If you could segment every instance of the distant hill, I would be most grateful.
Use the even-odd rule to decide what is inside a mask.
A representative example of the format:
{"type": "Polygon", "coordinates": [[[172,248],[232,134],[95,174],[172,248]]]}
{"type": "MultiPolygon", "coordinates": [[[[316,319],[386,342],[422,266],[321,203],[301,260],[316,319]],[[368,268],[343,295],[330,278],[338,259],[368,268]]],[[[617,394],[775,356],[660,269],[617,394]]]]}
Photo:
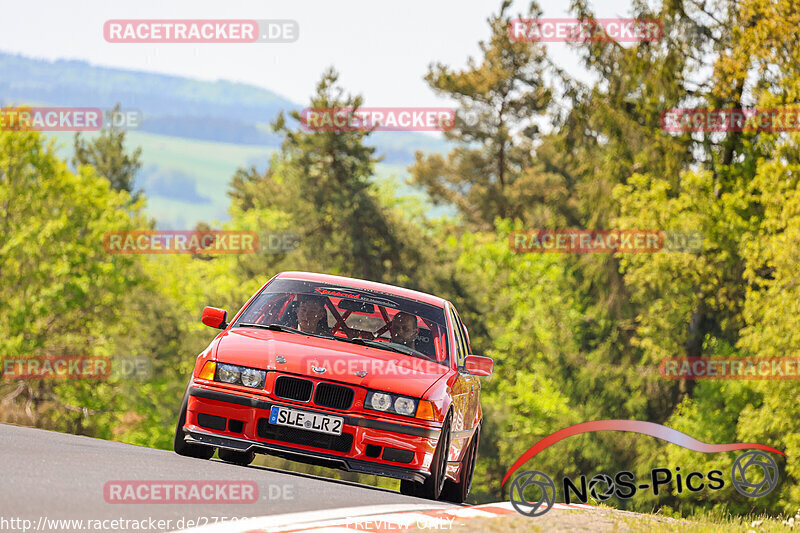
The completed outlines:
{"type": "MultiPolygon", "coordinates": [[[[305,107],[263,88],[225,81],[208,82],[173,76],[93,66],[83,61],[62,60],[50,61],[29,58],[0,52],[0,105],[22,104],[111,108],[118,102],[125,108],[135,108],[143,113],[142,127],[129,133],[127,139],[130,147],[142,146],[143,167],[136,178],[136,187],[144,190],[148,199],[148,211],[164,229],[192,228],[199,221],[227,220],[230,197],[225,193],[236,168],[255,165],[262,170],[266,168],[269,156],[279,147],[280,138],[269,131],[268,125],[280,111],[305,107]]],[[[415,151],[447,152],[445,140],[414,132],[375,132],[367,139],[385,159],[376,167],[376,180],[390,180],[398,194],[422,195],[419,191],[404,185],[405,167],[413,161],[415,151]]],[[[53,133],[59,144],[59,154],[66,159],[72,156],[72,133],[53,133]]],[[[452,212],[448,207],[431,207],[428,215],[435,216],[452,212]]]]}
{"type": "Polygon", "coordinates": [[[125,107],[138,108],[150,116],[209,117],[247,122],[268,122],[282,109],[295,108],[296,104],[268,90],[244,84],[225,81],[200,81],[182,77],[95,66],[83,61],[67,60],[48,61],[0,53],[0,95],[6,100],[35,100],[56,105],[111,107],[119,101],[125,107]]]}
{"type": "MultiPolygon", "coordinates": [[[[48,61],[0,52],[0,104],[38,103],[59,106],[77,106],[111,108],[118,102],[125,108],[134,108],[143,112],[144,120],[139,131],[182,138],[245,145],[254,145],[276,148],[281,140],[266,127],[281,110],[301,109],[308,104],[293,102],[266,89],[250,85],[220,80],[211,82],[175,76],[95,66],[83,61],[67,60],[48,61]]],[[[370,138],[387,163],[411,164],[415,151],[447,151],[444,140],[413,132],[376,132],[370,138]]]]}

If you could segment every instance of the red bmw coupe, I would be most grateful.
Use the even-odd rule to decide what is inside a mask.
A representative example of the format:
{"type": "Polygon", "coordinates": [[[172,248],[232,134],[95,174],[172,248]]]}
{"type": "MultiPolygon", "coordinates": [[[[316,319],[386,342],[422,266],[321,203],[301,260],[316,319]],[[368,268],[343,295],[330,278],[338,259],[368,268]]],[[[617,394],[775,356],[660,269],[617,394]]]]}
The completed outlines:
{"type": "Polygon", "coordinates": [[[482,418],[479,376],[491,376],[493,360],[471,354],[467,331],[451,302],[428,294],[384,284],[336,276],[301,272],[282,272],[267,282],[229,323],[225,310],[209,307],[203,309],[202,323],[223,330],[198,357],[180,409],[173,449],[180,455],[209,459],[217,448],[220,459],[246,466],[259,452],[313,464],[400,479],[402,494],[462,503],[469,493],[477,454],[482,418]]]}

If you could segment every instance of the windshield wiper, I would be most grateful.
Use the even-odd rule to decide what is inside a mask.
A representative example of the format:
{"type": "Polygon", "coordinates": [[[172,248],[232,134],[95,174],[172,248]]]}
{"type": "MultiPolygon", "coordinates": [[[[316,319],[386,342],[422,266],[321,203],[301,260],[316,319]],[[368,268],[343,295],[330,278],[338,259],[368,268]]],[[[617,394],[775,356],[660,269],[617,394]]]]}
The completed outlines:
{"type": "Polygon", "coordinates": [[[391,351],[405,355],[413,356],[425,359],[429,359],[427,356],[411,348],[406,347],[402,348],[387,343],[379,342],[372,340],[366,340],[362,338],[346,338],[308,333],[302,331],[298,329],[278,324],[272,324],[240,323],[235,327],[254,327],[284,332],[295,333],[346,342],[363,346],[372,347],[391,351]]]}
{"type": "Polygon", "coordinates": [[[286,326],[278,324],[272,324],[264,325],[266,324],[248,323],[240,323],[235,327],[255,327],[277,331],[297,333],[303,333],[302,331],[286,326]]]}
{"type": "Polygon", "coordinates": [[[336,337],[339,340],[365,346],[388,350],[405,355],[413,356],[428,359],[427,357],[411,348],[405,347],[404,349],[387,343],[370,340],[366,340],[362,338],[345,339],[336,337]]]}
{"type": "Polygon", "coordinates": [[[274,323],[266,325],[265,324],[247,323],[240,323],[235,327],[254,327],[277,331],[300,334],[322,338],[334,338],[329,336],[312,333],[304,332],[298,329],[283,325],[274,323]]]}

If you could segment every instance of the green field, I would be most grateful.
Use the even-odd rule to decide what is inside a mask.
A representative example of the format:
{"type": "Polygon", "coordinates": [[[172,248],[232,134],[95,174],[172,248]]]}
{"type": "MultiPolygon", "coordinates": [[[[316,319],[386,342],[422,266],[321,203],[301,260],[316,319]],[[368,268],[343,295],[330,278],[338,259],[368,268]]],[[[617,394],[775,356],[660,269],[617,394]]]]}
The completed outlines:
{"type": "MultiPolygon", "coordinates": [[[[271,148],[187,139],[134,131],[127,135],[129,149],[141,146],[143,167],[137,178],[137,187],[143,188],[147,197],[147,212],[157,220],[159,227],[166,229],[192,228],[198,222],[224,221],[228,219],[229,198],[226,193],[231,179],[237,168],[254,165],[263,170],[275,149],[271,148]]],[[[407,173],[404,165],[377,164],[376,176],[379,181],[392,180],[397,184],[395,190],[398,195],[422,196],[422,193],[404,184],[407,173]]],[[[71,157],[73,133],[50,133],[58,141],[60,157],[71,157]]],[[[447,212],[445,208],[429,208],[428,215],[439,216],[447,212]]]]}

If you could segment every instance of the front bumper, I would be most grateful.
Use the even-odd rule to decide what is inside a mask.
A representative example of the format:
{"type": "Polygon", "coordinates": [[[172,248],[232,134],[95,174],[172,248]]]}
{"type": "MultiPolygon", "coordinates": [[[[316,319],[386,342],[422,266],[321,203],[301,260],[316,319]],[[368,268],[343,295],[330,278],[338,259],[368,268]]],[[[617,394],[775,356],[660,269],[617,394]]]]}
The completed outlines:
{"type": "Polygon", "coordinates": [[[194,385],[189,388],[189,398],[184,429],[187,442],[218,447],[236,451],[249,451],[274,455],[297,461],[350,471],[423,482],[429,475],[430,464],[441,430],[363,417],[285,402],[233,393],[194,385]],[[274,404],[307,411],[318,412],[344,418],[341,437],[328,436],[304,430],[277,426],[268,423],[270,409],[274,404]]]}

